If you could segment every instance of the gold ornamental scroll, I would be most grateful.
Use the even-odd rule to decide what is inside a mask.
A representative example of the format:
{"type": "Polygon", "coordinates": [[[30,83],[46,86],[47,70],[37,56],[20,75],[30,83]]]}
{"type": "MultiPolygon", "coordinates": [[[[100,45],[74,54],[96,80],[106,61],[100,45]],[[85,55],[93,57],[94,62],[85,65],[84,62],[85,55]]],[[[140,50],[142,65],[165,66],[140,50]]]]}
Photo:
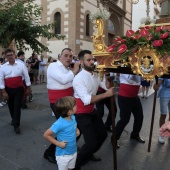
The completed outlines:
{"type": "Polygon", "coordinates": [[[96,59],[98,63],[96,70],[100,73],[100,78],[103,79],[104,72],[106,68],[117,68],[122,62],[123,64],[123,60],[119,58],[114,57],[114,53],[110,52],[107,51],[107,47],[104,42],[104,38],[105,36],[103,35],[104,29],[104,24],[102,19],[96,19],[96,23],[95,24],[98,30],[98,32],[92,36],[93,42],[94,52],[93,50],[93,55],[96,59]]]}
{"type": "Polygon", "coordinates": [[[164,65],[166,64],[165,60],[168,61],[168,58],[164,58],[155,50],[153,48],[152,50],[148,44],[147,46],[140,48],[139,49],[134,55],[130,56],[129,57],[129,62],[131,66],[131,68],[134,74],[141,75],[145,80],[149,81],[154,79],[156,75],[157,76],[160,77],[164,75],[164,74],[168,74],[168,71],[167,66],[164,65]]]}
{"type": "MultiPolygon", "coordinates": [[[[138,51],[132,55],[128,56],[128,57],[127,61],[122,58],[121,57],[121,56],[116,55],[116,52],[109,52],[107,51],[107,47],[104,42],[104,38],[105,36],[103,35],[104,29],[104,24],[102,19],[96,19],[96,26],[98,30],[97,33],[92,36],[93,42],[94,52],[93,50],[93,55],[96,59],[98,63],[96,70],[100,73],[100,78],[103,79],[104,72],[107,70],[116,71],[116,70],[122,73],[124,73],[140,75],[146,80],[148,81],[153,80],[156,76],[161,77],[165,75],[169,74],[170,62],[170,55],[164,56],[160,55],[158,50],[153,49],[153,47],[150,47],[149,44],[144,46],[143,45],[139,47],[138,51]],[[130,65],[130,71],[131,73],[128,72],[129,67],[130,65]]],[[[170,24],[168,23],[164,23],[163,25],[168,29],[170,29],[170,24]]],[[[158,27],[162,26],[162,24],[157,24],[153,25],[150,25],[150,27],[154,27],[152,26],[158,27]]]]}

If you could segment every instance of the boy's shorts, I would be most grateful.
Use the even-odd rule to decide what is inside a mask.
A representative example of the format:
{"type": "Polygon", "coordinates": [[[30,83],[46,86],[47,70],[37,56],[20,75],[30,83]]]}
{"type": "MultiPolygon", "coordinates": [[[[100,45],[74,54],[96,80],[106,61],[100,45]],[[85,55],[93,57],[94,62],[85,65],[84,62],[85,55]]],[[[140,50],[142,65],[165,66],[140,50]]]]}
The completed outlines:
{"type": "Polygon", "coordinates": [[[169,111],[170,113],[170,97],[160,97],[160,113],[164,115],[166,115],[169,111]],[[168,109],[168,110],[167,111],[167,109],[168,109]]]}
{"type": "Polygon", "coordinates": [[[56,156],[56,159],[58,167],[59,170],[62,169],[62,170],[66,170],[75,168],[76,160],[77,156],[77,152],[71,155],[68,155],[56,156]]]}

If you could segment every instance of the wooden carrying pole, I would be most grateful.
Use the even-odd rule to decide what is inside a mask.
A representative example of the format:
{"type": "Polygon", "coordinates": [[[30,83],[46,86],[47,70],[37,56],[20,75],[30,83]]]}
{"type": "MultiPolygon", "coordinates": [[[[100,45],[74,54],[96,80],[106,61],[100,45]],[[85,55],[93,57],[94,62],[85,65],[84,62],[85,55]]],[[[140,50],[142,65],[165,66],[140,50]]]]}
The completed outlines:
{"type": "MultiPolygon", "coordinates": [[[[153,127],[154,123],[155,111],[156,105],[157,91],[158,90],[155,90],[153,104],[152,114],[151,121],[150,133],[149,138],[148,148],[148,152],[150,152],[152,137],[153,127]]],[[[155,80],[156,78],[156,84],[158,84],[158,78],[156,75],[155,80]]]]}
{"type": "MultiPolygon", "coordinates": [[[[116,147],[117,143],[116,138],[115,132],[116,134],[115,129],[115,115],[116,117],[115,108],[115,96],[111,96],[113,97],[110,97],[111,103],[111,113],[112,117],[111,115],[112,119],[112,139],[113,153],[113,162],[114,170],[117,170],[117,154],[116,147]]],[[[110,88],[113,87],[113,80],[108,81],[110,82],[110,88]]]]}

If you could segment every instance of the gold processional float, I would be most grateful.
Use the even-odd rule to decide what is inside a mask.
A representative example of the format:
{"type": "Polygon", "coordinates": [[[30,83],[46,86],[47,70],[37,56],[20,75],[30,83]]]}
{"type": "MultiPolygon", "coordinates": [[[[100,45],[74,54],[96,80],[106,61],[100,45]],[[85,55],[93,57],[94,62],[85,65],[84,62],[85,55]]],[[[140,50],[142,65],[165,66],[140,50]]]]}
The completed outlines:
{"type": "MultiPolygon", "coordinates": [[[[127,31],[126,36],[121,37],[116,37],[113,41],[117,42],[116,43],[108,47],[105,45],[103,31],[104,33],[104,23],[102,19],[96,19],[96,26],[98,30],[97,34],[92,36],[94,49],[93,55],[96,59],[98,63],[97,68],[96,68],[100,75],[100,77],[102,80],[105,72],[113,72],[131,74],[141,75],[144,79],[148,81],[152,80],[156,77],[156,83],[158,82],[158,78],[167,75],[170,79],[169,75],[170,59],[170,24],[167,23],[150,25],[146,25],[142,27],[136,32],[132,30],[127,31]]],[[[112,103],[111,107],[112,119],[112,130],[113,130],[112,134],[113,140],[112,139],[113,151],[113,160],[114,170],[117,170],[117,161],[115,129],[115,115],[114,106],[112,103]]],[[[152,112],[150,132],[148,146],[148,152],[150,152],[154,119],[156,103],[157,90],[155,90],[153,104],[153,108],[152,112]]],[[[115,102],[114,95],[111,99],[111,103],[115,102]]],[[[114,85],[110,83],[110,87],[114,85]]]]}
{"type": "MultiPolygon", "coordinates": [[[[104,29],[104,23],[102,19],[96,19],[96,23],[95,24],[98,30],[96,34],[92,36],[94,49],[93,54],[93,55],[96,59],[98,63],[97,70],[100,74],[100,78],[102,79],[105,71],[111,69],[115,70],[119,68],[121,71],[121,68],[130,68],[132,73],[132,74],[141,75],[144,79],[148,81],[152,80],[156,77],[154,76],[160,77],[164,75],[168,74],[168,69],[170,65],[170,55],[166,54],[166,49],[163,57],[159,51],[163,42],[162,40],[159,40],[159,36],[155,42],[155,49],[151,48],[151,44],[149,44],[150,40],[154,37],[149,37],[150,33],[150,29],[154,30],[158,33],[162,31],[161,37],[162,39],[166,39],[169,35],[170,34],[170,30],[168,30],[170,25],[166,23],[165,23],[163,27],[162,24],[146,25],[143,28],[143,37],[147,38],[145,37],[146,33],[148,38],[148,43],[146,43],[147,41],[145,41],[144,45],[138,45],[135,52],[129,55],[126,59],[120,56],[123,56],[121,55],[117,55],[117,52],[113,50],[113,51],[110,52],[104,42],[104,38],[105,36],[103,35],[104,29]]],[[[139,36],[134,32],[133,33],[131,29],[129,32],[130,33],[129,37],[135,40],[135,39],[133,35],[139,36]]],[[[129,50],[127,49],[126,53],[129,50]]],[[[140,44],[139,41],[138,44],[140,44]]]]}

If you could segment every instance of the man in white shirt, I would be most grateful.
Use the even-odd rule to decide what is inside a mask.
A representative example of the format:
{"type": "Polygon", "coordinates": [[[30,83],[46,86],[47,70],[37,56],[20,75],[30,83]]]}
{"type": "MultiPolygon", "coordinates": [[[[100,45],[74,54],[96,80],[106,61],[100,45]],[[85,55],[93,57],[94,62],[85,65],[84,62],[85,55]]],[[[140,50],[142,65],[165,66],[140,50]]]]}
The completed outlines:
{"type": "MultiPolygon", "coordinates": [[[[136,75],[122,74],[120,74],[120,85],[118,95],[118,103],[120,110],[120,120],[117,122],[116,127],[116,138],[118,141],[125,127],[129,122],[131,114],[132,113],[134,117],[133,132],[132,130],[130,138],[135,140],[141,143],[145,143],[145,141],[141,138],[139,134],[142,127],[143,119],[143,110],[141,102],[139,97],[138,96],[139,88],[140,90],[141,77],[136,75]]],[[[119,147],[119,145],[116,146],[119,147]]]]}
{"type": "MultiPolygon", "coordinates": [[[[17,59],[15,60],[25,65],[26,67],[25,58],[25,53],[23,51],[19,51],[17,54],[17,59]]],[[[27,99],[26,93],[22,99],[22,109],[26,109],[27,108],[26,101],[26,97],[27,99]]],[[[25,82],[24,77],[22,77],[23,83],[26,89],[26,86],[25,82]]]]}
{"type": "Polygon", "coordinates": [[[8,48],[5,52],[5,55],[8,61],[9,62],[7,62],[1,66],[0,73],[0,89],[2,89],[2,94],[4,99],[7,100],[8,100],[8,105],[10,113],[12,119],[11,124],[12,125],[14,126],[14,130],[16,134],[19,134],[20,132],[20,126],[21,108],[22,98],[24,93],[28,94],[26,95],[30,94],[30,84],[31,86],[30,80],[27,69],[25,65],[15,60],[15,54],[13,50],[9,49],[8,48]],[[27,88],[25,93],[24,88],[24,87],[22,79],[22,76],[25,80],[27,88]]]}
{"type": "Polygon", "coordinates": [[[75,115],[78,126],[84,137],[85,144],[83,145],[78,153],[76,164],[76,170],[81,169],[82,164],[83,165],[90,160],[96,161],[100,161],[102,159],[101,158],[94,156],[94,153],[98,151],[107,137],[107,132],[102,120],[102,119],[94,108],[94,103],[95,103],[101,100],[114,95],[114,87],[107,89],[109,87],[108,81],[103,80],[101,82],[99,77],[93,73],[94,69],[94,59],[90,50],[83,50],[78,54],[82,68],[83,68],[82,71],[77,74],[73,80],[74,96],[76,99],[77,111],[75,115]],[[107,90],[106,92],[98,95],[96,95],[99,86],[103,87],[102,88],[107,90]],[[106,87],[107,84],[107,88],[106,87]]]}
{"type": "MultiPolygon", "coordinates": [[[[79,64],[77,61],[74,65],[73,69],[71,71],[70,67],[69,67],[72,61],[73,55],[72,51],[70,48],[66,48],[62,50],[59,60],[56,61],[58,62],[54,62],[49,65],[47,71],[47,81],[48,97],[50,102],[50,106],[56,117],[58,120],[59,116],[55,110],[55,104],[56,100],[62,98],[60,97],[69,96],[73,96],[73,92],[72,83],[73,80],[75,75],[78,73],[79,69],[79,64]]],[[[45,151],[44,156],[46,159],[53,163],[56,163],[55,156],[55,145],[51,144],[49,148],[45,151]]]]}

